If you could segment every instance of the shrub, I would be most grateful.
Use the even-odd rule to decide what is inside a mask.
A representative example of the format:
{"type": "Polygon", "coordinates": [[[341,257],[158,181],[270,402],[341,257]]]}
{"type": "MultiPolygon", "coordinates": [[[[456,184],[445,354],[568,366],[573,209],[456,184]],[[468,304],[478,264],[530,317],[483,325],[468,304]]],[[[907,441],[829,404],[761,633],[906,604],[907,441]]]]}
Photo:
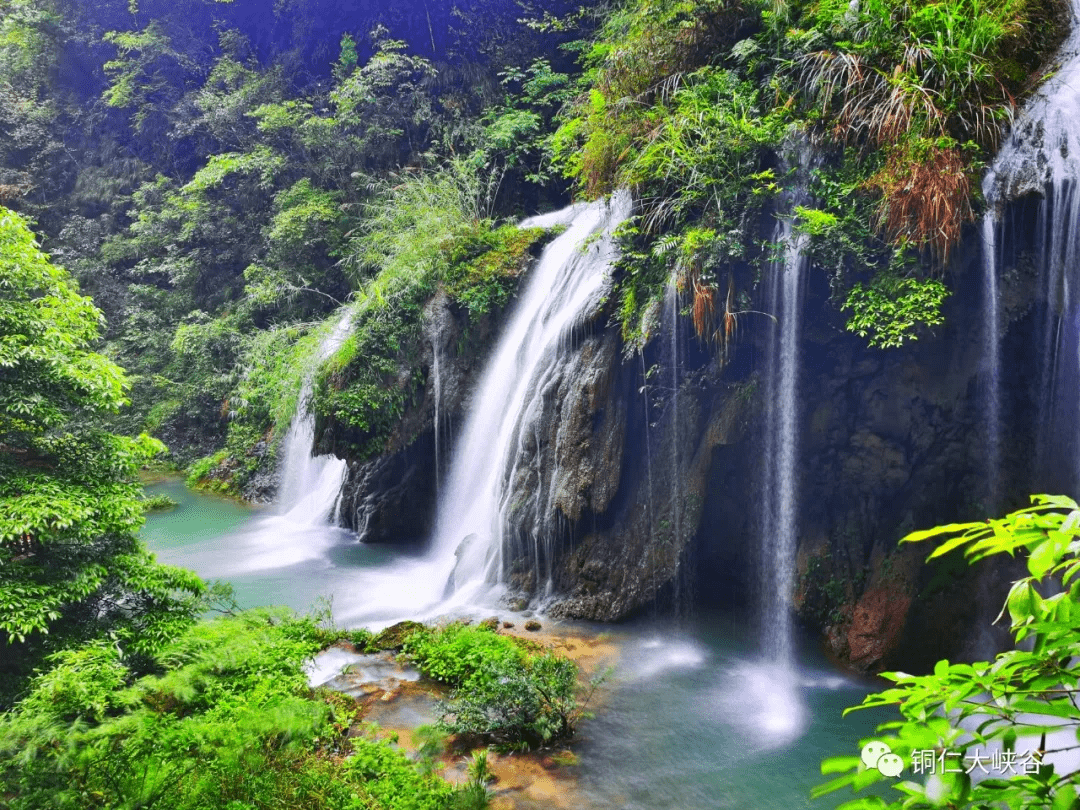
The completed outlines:
{"type": "Polygon", "coordinates": [[[452,694],[450,700],[439,705],[440,720],[450,732],[478,737],[506,747],[539,748],[559,739],[572,736],[579,715],[576,697],[577,666],[573,662],[552,653],[528,656],[521,664],[499,659],[484,663],[470,679],[452,694]]]}
{"type": "Polygon", "coordinates": [[[483,627],[475,627],[454,623],[441,628],[426,628],[410,636],[403,644],[403,651],[425,675],[454,687],[465,687],[468,683],[473,685],[487,677],[479,673],[494,664],[501,668],[522,666],[527,658],[526,652],[509,638],[483,627]]]}
{"type": "Polygon", "coordinates": [[[414,632],[404,643],[403,651],[425,675],[454,687],[449,700],[439,703],[440,722],[447,731],[479,738],[506,747],[536,748],[572,735],[582,712],[577,699],[578,666],[566,658],[519,643],[517,639],[500,635],[490,628],[451,624],[445,627],[414,632]]]}
{"type": "Polygon", "coordinates": [[[113,643],[99,643],[54,655],[15,709],[0,717],[0,793],[13,810],[102,807],[139,807],[156,810],[207,810],[211,808],[312,808],[316,810],[448,810],[452,807],[484,807],[475,786],[459,790],[429,773],[423,773],[400,751],[370,735],[348,740],[346,734],[357,713],[354,701],[330,692],[312,693],[307,684],[304,662],[342,634],[284,609],[258,609],[198,624],[165,645],[152,661],[157,673],[139,678],[113,643]]]}

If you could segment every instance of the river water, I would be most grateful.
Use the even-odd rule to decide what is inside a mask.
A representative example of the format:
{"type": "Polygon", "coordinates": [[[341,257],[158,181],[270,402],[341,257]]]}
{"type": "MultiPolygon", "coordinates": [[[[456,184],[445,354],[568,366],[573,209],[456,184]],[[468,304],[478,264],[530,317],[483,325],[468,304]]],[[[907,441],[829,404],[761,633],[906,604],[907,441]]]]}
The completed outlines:
{"type": "MultiPolygon", "coordinates": [[[[622,653],[595,719],[584,721],[575,749],[582,760],[576,769],[584,810],[708,810],[727,807],[754,810],[834,807],[850,795],[810,802],[809,788],[826,780],[819,773],[820,760],[829,756],[858,754],[858,741],[870,735],[875,724],[891,716],[878,710],[841,717],[843,708],[857,704],[875,684],[839,674],[808,642],[797,645],[795,666],[790,671],[760,662],[759,641],[742,629],[752,624],[727,614],[701,613],[676,625],[643,620],[613,628],[622,653]]],[[[248,507],[223,498],[191,492],[178,480],[148,486],[149,494],[168,493],[180,506],[149,517],[141,535],[160,561],[191,568],[205,578],[230,580],[242,607],[283,604],[302,611],[329,597],[338,624],[378,626],[410,615],[407,571],[421,562],[392,548],[360,545],[349,531],[292,523],[269,507],[248,507]]]]}

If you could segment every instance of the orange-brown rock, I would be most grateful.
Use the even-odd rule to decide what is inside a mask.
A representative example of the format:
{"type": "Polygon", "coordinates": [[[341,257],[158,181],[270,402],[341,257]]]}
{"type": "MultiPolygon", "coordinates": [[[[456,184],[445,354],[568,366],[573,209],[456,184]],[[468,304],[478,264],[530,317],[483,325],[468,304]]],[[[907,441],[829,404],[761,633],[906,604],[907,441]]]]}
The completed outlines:
{"type": "Polygon", "coordinates": [[[865,672],[879,671],[886,656],[896,648],[900,641],[913,597],[898,583],[882,582],[868,589],[856,604],[848,634],[848,657],[852,667],[865,672]]]}

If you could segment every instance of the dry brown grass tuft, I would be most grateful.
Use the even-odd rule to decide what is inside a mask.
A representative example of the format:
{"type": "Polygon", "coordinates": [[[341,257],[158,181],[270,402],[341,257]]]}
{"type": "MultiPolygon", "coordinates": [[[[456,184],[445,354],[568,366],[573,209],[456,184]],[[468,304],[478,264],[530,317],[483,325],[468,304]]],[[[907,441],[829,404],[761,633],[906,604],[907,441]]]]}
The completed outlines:
{"type": "Polygon", "coordinates": [[[707,341],[712,334],[715,317],[716,289],[712,283],[704,283],[696,278],[692,281],[693,295],[692,318],[695,331],[699,338],[707,341]]]}
{"type": "Polygon", "coordinates": [[[737,337],[739,315],[748,313],[740,313],[736,308],[735,285],[733,275],[729,272],[728,277],[727,292],[723,299],[722,307],[718,313],[719,293],[716,283],[703,281],[697,273],[693,274],[691,281],[693,292],[692,319],[694,328],[698,338],[715,349],[722,363],[727,363],[731,349],[737,337]]]}
{"type": "Polygon", "coordinates": [[[29,185],[4,184],[0,184],[0,203],[6,203],[14,201],[23,196],[29,191],[29,185]]]}
{"type": "Polygon", "coordinates": [[[910,149],[898,148],[891,151],[884,168],[870,178],[867,185],[883,194],[879,211],[878,226],[889,241],[895,244],[904,243],[927,250],[940,266],[945,265],[959,240],[964,223],[973,221],[970,178],[966,170],[966,162],[960,148],[929,146],[922,155],[914,155],[910,149]]]}

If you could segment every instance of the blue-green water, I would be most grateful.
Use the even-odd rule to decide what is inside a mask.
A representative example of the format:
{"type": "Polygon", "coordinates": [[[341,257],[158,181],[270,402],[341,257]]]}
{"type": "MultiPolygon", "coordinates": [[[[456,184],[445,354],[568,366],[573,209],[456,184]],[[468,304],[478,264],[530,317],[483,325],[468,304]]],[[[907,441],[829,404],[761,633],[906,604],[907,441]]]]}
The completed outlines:
{"type": "MultiPolygon", "coordinates": [[[[760,663],[758,642],[744,628],[749,624],[726,614],[701,613],[682,624],[634,623],[617,628],[622,653],[595,718],[584,722],[575,749],[582,759],[577,771],[584,810],[711,810],[718,807],[752,810],[834,807],[851,794],[810,803],[809,788],[826,780],[819,773],[820,760],[831,755],[857,755],[859,744],[888,713],[857,712],[842,719],[843,708],[859,703],[874,684],[838,673],[810,643],[803,643],[793,673],[760,663]]],[[[205,578],[230,580],[243,607],[281,603],[305,611],[321,598],[330,598],[339,624],[379,624],[421,612],[431,615],[432,583],[421,581],[426,571],[420,560],[385,547],[363,546],[347,530],[291,523],[270,507],[247,507],[225,499],[194,493],[175,480],[149,486],[149,493],[168,493],[180,506],[149,517],[142,536],[161,561],[192,568],[205,578]]]]}

